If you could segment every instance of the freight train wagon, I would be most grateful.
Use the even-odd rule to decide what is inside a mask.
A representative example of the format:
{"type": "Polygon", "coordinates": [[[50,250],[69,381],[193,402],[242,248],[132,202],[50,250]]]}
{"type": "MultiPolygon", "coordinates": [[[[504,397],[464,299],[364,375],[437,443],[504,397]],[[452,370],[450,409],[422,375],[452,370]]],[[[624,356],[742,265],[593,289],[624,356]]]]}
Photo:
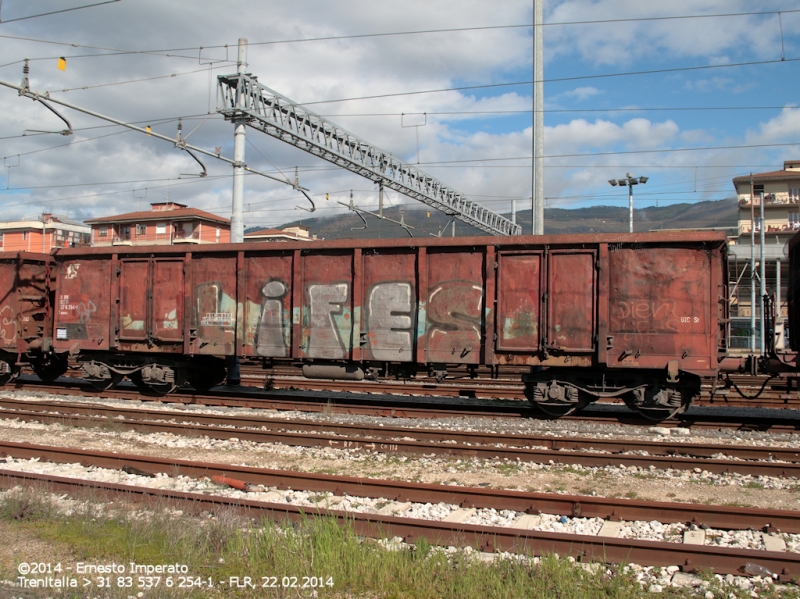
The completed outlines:
{"type": "Polygon", "coordinates": [[[39,377],[45,380],[53,380],[66,371],[66,361],[64,355],[58,356],[52,350],[52,297],[49,287],[51,276],[52,257],[47,254],[24,252],[2,252],[0,256],[0,384],[4,384],[17,376],[22,365],[30,365],[39,377]]]}
{"type": "Polygon", "coordinates": [[[702,377],[714,378],[726,347],[726,245],[722,233],[668,233],[274,243],[203,246],[194,245],[65,249],[53,252],[58,266],[53,347],[82,361],[83,376],[97,387],[110,387],[127,375],[140,386],[165,394],[186,381],[204,390],[224,380],[226,357],[297,364],[307,377],[351,379],[412,376],[423,371],[442,379],[452,368],[474,372],[481,365],[496,373],[501,366],[522,367],[527,398],[549,415],[562,416],[600,397],[618,397],[647,416],[663,419],[685,408],[698,393],[702,377]]]}

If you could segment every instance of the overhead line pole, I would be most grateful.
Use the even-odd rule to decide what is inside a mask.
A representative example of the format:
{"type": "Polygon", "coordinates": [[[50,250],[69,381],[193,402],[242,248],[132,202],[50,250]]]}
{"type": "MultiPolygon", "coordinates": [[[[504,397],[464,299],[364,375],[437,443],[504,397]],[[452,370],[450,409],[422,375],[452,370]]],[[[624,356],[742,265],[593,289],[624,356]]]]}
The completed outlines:
{"type": "Polygon", "coordinates": [[[543,158],[544,151],[543,142],[544,133],[543,122],[544,117],[543,104],[543,29],[542,25],[543,17],[542,0],[533,0],[534,4],[533,47],[533,107],[532,148],[533,152],[532,175],[532,234],[541,236],[544,232],[544,193],[543,158]]]}
{"type": "MultiPolygon", "coordinates": [[[[243,210],[245,155],[246,129],[246,119],[234,119],[234,165],[232,199],[231,236],[231,243],[242,243],[244,230],[243,219],[243,210]]],[[[247,65],[247,39],[241,37],[238,41],[237,74],[241,75],[245,73],[247,65]]],[[[237,98],[239,108],[244,108],[246,99],[243,95],[237,98]]]]}

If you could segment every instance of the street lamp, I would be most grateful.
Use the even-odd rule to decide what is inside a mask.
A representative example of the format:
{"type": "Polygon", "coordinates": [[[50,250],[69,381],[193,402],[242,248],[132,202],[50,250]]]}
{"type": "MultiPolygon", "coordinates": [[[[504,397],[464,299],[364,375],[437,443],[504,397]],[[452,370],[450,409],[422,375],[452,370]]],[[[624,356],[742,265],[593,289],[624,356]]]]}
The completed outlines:
{"type": "Polygon", "coordinates": [[[626,173],[626,179],[612,179],[608,181],[611,186],[628,186],[629,204],[629,232],[633,234],[633,193],[632,189],[634,185],[640,184],[646,184],[648,177],[633,177],[630,173],[626,173]]]}

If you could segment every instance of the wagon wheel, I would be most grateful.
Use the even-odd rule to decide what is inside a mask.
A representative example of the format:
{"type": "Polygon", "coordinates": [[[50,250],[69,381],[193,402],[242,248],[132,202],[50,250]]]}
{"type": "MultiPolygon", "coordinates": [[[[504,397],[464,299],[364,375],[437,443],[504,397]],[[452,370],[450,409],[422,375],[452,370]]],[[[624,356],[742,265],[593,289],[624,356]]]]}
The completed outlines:
{"type": "Polygon", "coordinates": [[[591,402],[593,398],[587,394],[574,388],[571,389],[572,396],[569,399],[559,400],[550,399],[544,394],[539,386],[535,384],[527,384],[525,387],[525,395],[533,406],[551,418],[558,418],[569,415],[585,407],[591,402]]]}
{"type": "Polygon", "coordinates": [[[688,408],[695,396],[699,394],[699,387],[696,393],[691,385],[682,387],[654,385],[644,390],[639,389],[624,395],[623,400],[630,409],[637,412],[646,419],[654,421],[661,421],[673,418],[682,413],[688,408]]]}
{"type": "Polygon", "coordinates": [[[157,384],[144,382],[140,371],[136,371],[128,375],[128,377],[142,394],[147,395],[152,395],[161,396],[169,394],[177,388],[177,383],[159,383],[157,384]]]}
{"type": "Polygon", "coordinates": [[[0,385],[4,385],[18,376],[20,371],[19,367],[12,363],[2,360],[0,360],[0,370],[6,370],[5,366],[9,367],[8,368],[8,372],[0,372],[0,385]]]}
{"type": "Polygon", "coordinates": [[[66,358],[58,355],[52,355],[47,358],[33,364],[32,367],[36,375],[44,382],[50,382],[54,381],[61,376],[67,371],[68,365],[66,358]]]}
{"type": "Polygon", "coordinates": [[[124,375],[111,371],[111,379],[93,380],[86,380],[97,390],[102,391],[112,389],[122,381],[124,377],[124,375]]]}

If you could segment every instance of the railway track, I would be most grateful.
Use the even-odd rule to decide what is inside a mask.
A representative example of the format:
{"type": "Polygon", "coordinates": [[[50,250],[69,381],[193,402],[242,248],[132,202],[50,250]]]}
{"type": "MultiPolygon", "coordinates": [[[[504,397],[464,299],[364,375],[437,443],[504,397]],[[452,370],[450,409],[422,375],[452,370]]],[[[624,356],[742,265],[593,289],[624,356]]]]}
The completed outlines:
{"type": "MultiPolygon", "coordinates": [[[[262,388],[266,384],[275,389],[372,393],[404,393],[422,396],[461,397],[480,399],[498,399],[527,401],[520,378],[522,372],[504,372],[500,378],[489,378],[490,372],[480,372],[478,378],[470,378],[467,373],[456,372],[455,377],[439,382],[434,378],[424,376],[402,381],[392,380],[370,381],[335,381],[306,379],[295,370],[288,368],[278,368],[266,371],[257,366],[242,365],[241,378],[262,388]]],[[[733,389],[719,390],[712,396],[710,387],[705,385],[695,405],[740,407],[789,408],[800,404],[800,396],[787,394],[786,381],[776,377],[765,386],[758,398],[750,400],[740,397],[733,389]]],[[[738,374],[731,374],[729,379],[750,396],[758,394],[767,377],[738,374]]],[[[615,400],[599,400],[599,403],[622,404],[615,400]]]]}
{"type": "MultiPolygon", "coordinates": [[[[424,397],[284,390],[267,390],[251,387],[221,388],[201,395],[189,389],[180,389],[167,396],[146,396],[133,386],[124,383],[114,389],[99,391],[77,379],[62,378],[52,383],[45,383],[34,377],[23,376],[3,388],[15,391],[159,402],[192,405],[263,409],[400,418],[428,419],[457,417],[462,418],[540,418],[544,417],[526,402],[515,401],[438,398],[434,400],[424,397]]],[[[800,431],[800,420],[792,411],[780,410],[773,413],[769,410],[737,411],[728,412],[723,408],[692,408],[674,420],[661,422],[657,426],[716,430],[727,429],[784,433],[800,431]]],[[[621,405],[600,404],[591,406],[576,414],[560,418],[563,422],[580,422],[615,423],[636,426],[653,426],[654,422],[643,418],[621,405]]]]}
{"type": "Polygon", "coordinates": [[[0,443],[0,453],[19,459],[38,459],[88,466],[153,474],[165,473],[170,476],[215,477],[236,485],[238,481],[270,488],[270,502],[175,491],[23,472],[8,467],[0,469],[0,485],[7,488],[18,485],[36,485],[43,490],[74,493],[87,490],[106,498],[123,496],[144,502],[179,502],[190,511],[232,509],[246,514],[295,519],[304,518],[310,512],[351,523],[359,534],[374,537],[400,536],[409,544],[422,536],[433,544],[477,547],[486,552],[504,551],[568,555],[584,560],[662,566],[678,565],[685,571],[711,568],[721,574],[753,573],[753,565],[774,572],[782,582],[800,578],[800,553],[618,538],[607,536],[538,531],[530,525],[540,513],[563,514],[573,517],[602,518],[610,522],[622,520],[658,520],[737,530],[747,527],[795,533],[800,532],[800,512],[763,509],[647,502],[633,500],[531,493],[513,491],[433,485],[261,469],[225,464],[202,463],[29,444],[0,443]],[[517,511],[520,516],[510,527],[469,524],[454,520],[436,521],[388,515],[338,510],[330,507],[300,507],[281,501],[281,491],[292,488],[340,496],[387,498],[390,502],[446,503],[461,506],[462,510],[485,508],[517,511]]]}
{"type": "Polygon", "coordinates": [[[661,441],[622,440],[455,431],[409,427],[393,427],[294,420],[210,415],[172,411],[132,409],[59,402],[18,401],[0,398],[0,418],[27,420],[87,427],[114,427],[146,433],[161,432],[184,436],[204,436],[217,439],[235,439],[295,446],[375,451],[385,453],[461,456],[482,459],[502,459],[560,465],[580,465],[585,467],[634,466],[644,469],[703,470],[714,473],[735,473],[755,476],[800,477],[800,450],[779,447],[755,447],[715,444],[681,443],[661,441]]]}

